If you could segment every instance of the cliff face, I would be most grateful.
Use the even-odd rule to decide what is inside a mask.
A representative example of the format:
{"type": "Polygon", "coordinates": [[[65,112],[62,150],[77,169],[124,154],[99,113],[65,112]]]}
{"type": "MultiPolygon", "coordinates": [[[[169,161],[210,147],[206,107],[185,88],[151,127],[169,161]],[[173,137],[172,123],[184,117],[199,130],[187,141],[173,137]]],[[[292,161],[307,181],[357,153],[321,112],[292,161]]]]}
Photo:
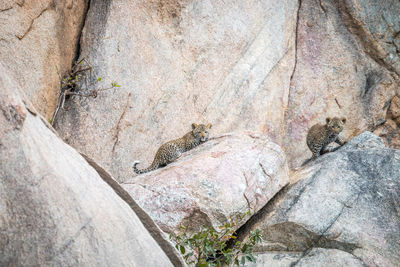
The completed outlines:
{"type": "Polygon", "coordinates": [[[65,74],[69,69],[76,56],[79,39],[88,7],[88,0],[71,0],[67,1],[57,0],[36,0],[32,1],[16,0],[2,0],[0,4],[0,60],[7,67],[17,83],[27,98],[46,119],[50,119],[56,108],[60,89],[61,76],[65,74]]]}
{"type": "Polygon", "coordinates": [[[0,93],[0,236],[0,266],[140,266],[144,264],[150,266],[179,266],[180,262],[172,246],[162,238],[160,231],[151,220],[144,218],[136,208],[115,192],[119,189],[110,187],[103,179],[99,171],[94,169],[77,151],[62,141],[43,118],[31,107],[22,100],[15,88],[16,81],[9,75],[7,69],[0,65],[0,83],[2,87],[0,93]]]}
{"type": "Polygon", "coordinates": [[[44,1],[4,0],[0,4],[0,238],[0,264],[96,264],[124,266],[146,262],[147,266],[183,265],[152,219],[166,231],[176,230],[180,222],[195,228],[203,224],[221,225],[230,216],[250,209],[250,215],[270,214],[270,209],[278,210],[274,216],[267,216],[256,223],[270,239],[260,250],[260,258],[267,264],[318,266],[339,258],[344,265],[390,266],[398,248],[398,195],[392,189],[399,186],[398,152],[385,147],[370,134],[360,136],[343,153],[323,155],[322,159],[298,170],[302,162],[311,156],[305,141],[308,129],[315,123],[323,123],[326,117],[341,116],[348,118],[342,135],[348,140],[368,130],[382,137],[386,146],[400,149],[400,1],[307,0],[193,1],[189,0],[113,1],[94,0],[44,1]],[[214,124],[209,134],[216,138],[188,153],[171,166],[140,177],[135,177],[131,167],[133,160],[141,160],[143,166],[150,164],[159,145],[188,133],[193,122],[214,124]],[[48,122],[59,104],[60,84],[75,60],[83,60],[91,69],[88,83],[103,89],[115,81],[122,86],[98,92],[96,97],[68,96],[60,109],[53,128],[48,122]],[[269,254],[271,244],[277,239],[288,238],[289,253],[269,254]],[[389,219],[372,230],[367,222],[379,217],[389,219]],[[332,220],[328,211],[339,216],[344,222],[334,222],[337,230],[327,227],[332,220]],[[346,225],[375,234],[370,237],[350,231],[346,225]],[[387,236],[389,242],[381,254],[377,248],[387,236]],[[324,200],[332,191],[336,192],[332,203],[324,200]],[[385,192],[385,198],[372,193],[376,188],[385,192]],[[348,201],[357,208],[357,215],[349,211],[348,201]],[[386,188],[376,177],[386,180],[393,187],[386,188]],[[338,164],[352,160],[343,170],[338,164]],[[363,150],[363,141],[372,146],[363,150]],[[349,189],[342,192],[337,184],[349,189]],[[309,207],[318,214],[307,213],[309,207]],[[363,186],[354,185],[352,178],[363,186]],[[363,207],[373,207],[370,213],[363,207]]]}
{"type": "Polygon", "coordinates": [[[398,266],[400,259],[399,251],[400,247],[398,232],[400,228],[399,212],[400,188],[400,150],[386,148],[381,139],[368,131],[353,139],[336,152],[327,154],[301,169],[294,177],[296,181],[272,201],[255,217],[244,227],[240,231],[239,239],[246,239],[251,231],[259,228],[263,234],[263,242],[256,248],[259,252],[258,262],[259,266],[398,266]]]}
{"type": "Polygon", "coordinates": [[[102,93],[96,99],[74,98],[67,102],[68,112],[62,112],[55,125],[63,138],[73,146],[101,162],[120,182],[132,176],[130,166],[132,161],[138,159],[147,164],[152,162],[154,153],[162,143],[187,133],[192,122],[212,122],[214,135],[234,130],[252,130],[266,133],[287,152],[290,167],[294,169],[310,155],[305,143],[306,132],[314,123],[323,122],[327,116],[344,116],[348,118],[343,136],[350,138],[366,130],[373,130],[385,121],[391,99],[399,92],[399,65],[398,42],[400,4],[396,1],[365,2],[337,1],[288,1],[229,1],[198,2],[192,1],[110,1],[92,1],[82,34],[80,55],[93,65],[96,75],[103,78],[99,85],[107,85],[114,80],[121,84],[120,88],[102,93]]]}

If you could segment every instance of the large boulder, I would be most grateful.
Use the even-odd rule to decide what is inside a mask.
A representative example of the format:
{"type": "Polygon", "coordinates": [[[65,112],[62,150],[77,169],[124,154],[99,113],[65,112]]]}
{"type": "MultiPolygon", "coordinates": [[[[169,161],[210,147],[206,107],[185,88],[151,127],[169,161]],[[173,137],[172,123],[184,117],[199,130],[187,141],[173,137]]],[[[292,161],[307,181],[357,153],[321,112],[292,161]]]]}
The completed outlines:
{"type": "Polygon", "coordinates": [[[65,105],[67,111],[60,114],[56,127],[62,137],[70,144],[100,163],[121,182],[131,176],[131,159],[141,159],[146,164],[150,163],[157,148],[162,144],[187,132],[191,123],[212,122],[214,135],[236,130],[251,130],[270,133],[275,141],[281,138],[290,79],[294,62],[294,49],[297,0],[205,1],[132,1],[116,0],[110,1],[92,0],[81,39],[81,54],[94,68],[94,76],[103,78],[98,86],[107,86],[114,80],[122,86],[114,90],[101,92],[96,99],[90,99],[75,97],[65,105]]]}
{"type": "Polygon", "coordinates": [[[400,96],[400,56],[399,52],[400,12],[400,2],[395,0],[382,1],[368,0],[364,1],[346,0],[342,1],[332,0],[302,0],[300,6],[298,16],[296,45],[296,63],[290,86],[286,119],[285,141],[283,146],[287,154],[291,169],[295,169],[307,158],[311,157],[305,141],[307,133],[311,126],[317,123],[323,123],[326,117],[337,116],[343,116],[347,118],[343,135],[347,138],[353,137],[366,130],[373,130],[385,120],[390,101],[396,94],[400,96]]]}
{"type": "Polygon", "coordinates": [[[0,62],[9,67],[10,73],[15,79],[16,84],[18,84],[27,98],[46,119],[50,119],[55,111],[60,90],[60,78],[70,69],[71,65],[77,54],[78,43],[88,7],[89,0],[42,0],[38,1],[12,0],[0,0],[0,62]]]}
{"type": "Polygon", "coordinates": [[[353,139],[343,147],[335,152],[326,154],[318,158],[294,174],[293,179],[298,181],[288,187],[261,211],[258,216],[241,229],[241,238],[246,237],[249,231],[257,228],[262,231],[264,240],[258,249],[261,261],[267,266],[392,266],[398,266],[400,259],[400,238],[399,234],[400,226],[400,151],[386,147],[381,139],[368,131],[353,139]]]}
{"type": "MultiPolygon", "coordinates": [[[[15,91],[17,85],[0,63],[0,266],[179,266],[179,258],[165,255],[174,249],[166,240],[158,245],[134,211],[132,205],[128,205],[100,176],[79,153],[61,140],[31,106],[27,108],[15,91]]],[[[154,227],[150,230],[155,231],[154,227]]]]}
{"type": "MultiPolygon", "coordinates": [[[[250,211],[251,216],[262,208],[279,190],[289,182],[289,176],[286,158],[281,148],[264,135],[252,132],[245,132],[222,135],[210,140],[191,151],[186,153],[176,162],[158,170],[131,178],[122,185],[138,203],[155,221],[165,232],[180,231],[179,226],[183,225],[192,230],[197,230],[203,225],[211,225],[215,227],[225,224],[229,218],[250,211]]],[[[250,216],[247,216],[242,223],[250,216]]]]}

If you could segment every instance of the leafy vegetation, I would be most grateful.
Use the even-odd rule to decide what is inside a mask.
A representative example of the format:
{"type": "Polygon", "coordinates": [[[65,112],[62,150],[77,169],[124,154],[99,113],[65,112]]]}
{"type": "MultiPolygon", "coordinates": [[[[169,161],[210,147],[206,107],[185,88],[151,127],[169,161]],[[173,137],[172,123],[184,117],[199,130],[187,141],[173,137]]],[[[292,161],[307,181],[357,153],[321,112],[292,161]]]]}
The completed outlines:
{"type": "Polygon", "coordinates": [[[220,231],[216,231],[213,227],[203,226],[200,231],[190,235],[184,226],[180,226],[183,232],[177,236],[173,233],[170,234],[170,239],[176,243],[176,247],[183,256],[188,265],[199,267],[220,267],[224,264],[230,264],[234,263],[237,265],[243,264],[247,261],[255,262],[256,260],[252,253],[255,245],[263,240],[259,229],[251,232],[247,242],[234,241],[237,237],[236,236],[235,227],[248,213],[240,215],[233,219],[231,218],[229,222],[222,226],[218,227],[220,231]],[[233,244],[229,246],[227,243],[233,240],[233,244]]]}
{"type": "Polygon", "coordinates": [[[116,88],[121,86],[114,80],[109,87],[101,87],[97,84],[102,81],[101,77],[93,78],[93,68],[84,58],[74,64],[71,69],[61,80],[61,90],[56,110],[53,116],[49,121],[53,126],[56,119],[56,117],[60,108],[64,109],[64,105],[66,97],[70,96],[87,97],[91,97],[96,98],[100,92],[116,88]]]}

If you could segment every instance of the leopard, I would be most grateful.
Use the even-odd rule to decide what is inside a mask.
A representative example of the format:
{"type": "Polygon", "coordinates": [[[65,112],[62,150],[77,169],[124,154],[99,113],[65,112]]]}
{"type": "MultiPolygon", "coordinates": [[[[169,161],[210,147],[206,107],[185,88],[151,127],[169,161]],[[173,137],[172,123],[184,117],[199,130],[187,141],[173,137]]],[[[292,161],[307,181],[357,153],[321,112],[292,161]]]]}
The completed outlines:
{"type": "Polygon", "coordinates": [[[182,137],[174,140],[169,141],[165,143],[160,146],[156,153],[153,161],[151,165],[144,169],[139,169],[135,166],[141,162],[137,160],[133,162],[133,167],[134,173],[141,174],[153,171],[159,168],[164,167],[178,159],[183,153],[192,149],[207,141],[209,138],[209,130],[212,126],[211,122],[208,125],[192,123],[192,130],[187,133],[182,137]]]}
{"type": "Polygon", "coordinates": [[[307,145],[312,153],[312,160],[323,154],[328,152],[332,152],[334,150],[326,150],[327,147],[330,143],[335,142],[341,146],[347,143],[338,135],[343,131],[344,125],[346,122],[346,118],[343,117],[341,118],[336,117],[332,118],[327,117],[325,125],[318,124],[314,125],[309,129],[306,140],[307,145]]]}

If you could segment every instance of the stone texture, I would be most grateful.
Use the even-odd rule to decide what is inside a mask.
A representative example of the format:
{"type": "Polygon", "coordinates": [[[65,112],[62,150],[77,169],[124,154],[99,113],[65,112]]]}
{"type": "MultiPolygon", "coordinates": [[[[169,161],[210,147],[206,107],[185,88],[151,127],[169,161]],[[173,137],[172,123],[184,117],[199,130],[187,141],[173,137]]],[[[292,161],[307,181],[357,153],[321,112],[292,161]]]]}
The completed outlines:
{"type": "Polygon", "coordinates": [[[285,156],[281,148],[270,140],[264,135],[251,132],[233,133],[217,137],[186,153],[176,162],[158,170],[131,178],[122,185],[138,203],[155,221],[164,232],[178,231],[181,224],[192,230],[198,229],[203,225],[212,225],[216,227],[226,223],[227,219],[241,213],[246,213],[249,209],[252,215],[263,207],[289,180],[288,168],[285,156]]]}
{"type": "MultiPolygon", "coordinates": [[[[182,134],[192,122],[202,123],[213,122],[215,135],[238,130],[252,130],[266,133],[287,151],[290,169],[295,169],[311,155],[304,141],[308,130],[314,124],[323,122],[328,116],[345,116],[348,120],[343,135],[349,139],[366,130],[374,130],[384,122],[390,100],[400,93],[399,62],[400,3],[394,0],[382,1],[288,0],[279,2],[270,0],[234,1],[128,1],[117,0],[113,1],[92,1],[81,40],[81,57],[87,58],[96,70],[96,76],[103,77],[104,86],[115,80],[123,87],[105,92],[95,99],[72,98],[67,105],[68,111],[62,113],[56,126],[64,140],[102,164],[121,182],[129,177],[131,158],[142,158],[146,164],[151,163],[153,152],[163,143],[182,134]]],[[[397,143],[398,134],[392,140],[397,143]]]]}
{"type": "Polygon", "coordinates": [[[268,266],[279,267],[298,266],[307,267],[327,267],[325,266],[334,267],[342,267],[346,266],[357,267],[365,267],[365,265],[358,259],[354,256],[345,252],[339,250],[333,249],[327,249],[313,248],[307,255],[303,257],[301,252],[281,253],[277,252],[265,253],[255,253],[256,259],[256,263],[247,262],[243,267],[259,267],[263,266],[268,267],[268,266]]]}
{"type": "Polygon", "coordinates": [[[395,94],[399,94],[400,87],[399,72],[399,55],[393,42],[400,31],[400,2],[395,0],[383,1],[369,0],[365,1],[307,0],[301,0],[297,30],[297,42],[296,63],[290,87],[287,112],[286,137],[283,147],[287,153],[291,169],[297,168],[307,158],[311,158],[311,153],[308,149],[305,141],[308,129],[314,124],[324,122],[326,117],[343,116],[348,119],[343,134],[348,138],[353,137],[366,130],[373,130],[385,120],[388,104],[395,94]]]}
{"type": "Polygon", "coordinates": [[[396,95],[391,101],[387,113],[385,122],[381,125],[380,125],[374,130],[374,134],[378,135],[378,136],[382,137],[386,145],[391,148],[400,149],[400,98],[396,95]]]}
{"type": "Polygon", "coordinates": [[[0,4],[0,62],[9,67],[11,73],[27,98],[46,119],[51,118],[56,107],[60,88],[60,78],[70,67],[75,57],[81,30],[88,5],[89,0],[70,0],[66,1],[58,0],[15,0],[2,0],[0,4]]]}
{"type": "Polygon", "coordinates": [[[46,121],[25,105],[17,94],[16,82],[5,68],[0,63],[0,221],[0,266],[173,266],[170,260],[149,233],[131,207],[117,195],[111,187],[107,185],[95,170],[71,147],[67,145],[53,132],[46,125],[46,121]]]}
{"type": "Polygon", "coordinates": [[[61,114],[56,127],[66,141],[101,164],[119,180],[123,181],[131,176],[131,159],[141,159],[144,165],[152,162],[154,153],[160,145],[187,132],[191,123],[213,122],[213,134],[217,135],[234,130],[251,130],[268,133],[276,141],[281,138],[290,77],[294,63],[294,48],[297,1],[293,0],[211,1],[96,1],[91,2],[81,41],[81,56],[89,60],[104,83],[98,86],[107,85],[115,79],[122,87],[102,93],[95,99],[74,98],[65,106],[70,110],[61,114]]]}
{"type": "Polygon", "coordinates": [[[264,242],[256,249],[266,255],[261,257],[267,261],[284,260],[283,266],[397,266],[400,261],[400,245],[399,241],[400,219],[400,151],[386,147],[381,139],[369,132],[365,132],[351,141],[335,152],[325,154],[293,174],[292,180],[297,180],[283,191],[243,228],[239,230],[241,239],[246,236],[249,230],[259,228],[264,235],[264,242]]]}

